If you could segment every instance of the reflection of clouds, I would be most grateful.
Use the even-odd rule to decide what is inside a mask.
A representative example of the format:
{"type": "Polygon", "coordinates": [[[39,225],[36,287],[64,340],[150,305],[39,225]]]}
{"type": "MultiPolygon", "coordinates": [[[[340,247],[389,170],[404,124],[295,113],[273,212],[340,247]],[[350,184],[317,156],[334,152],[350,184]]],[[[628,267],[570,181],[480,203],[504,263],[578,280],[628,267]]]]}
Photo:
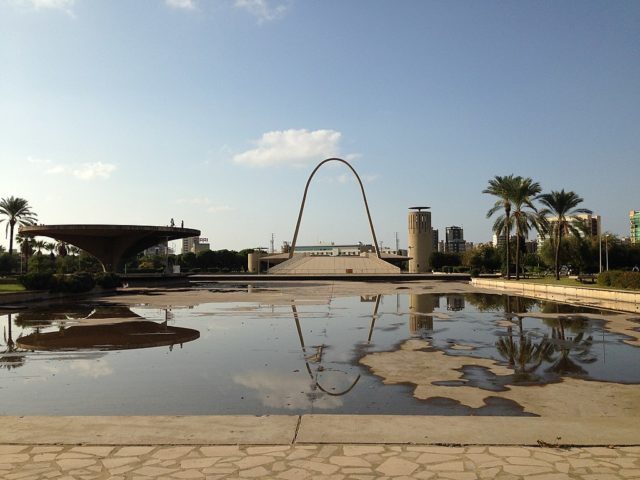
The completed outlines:
{"type": "Polygon", "coordinates": [[[114,374],[113,370],[107,361],[100,359],[96,360],[86,359],[65,359],[65,363],[59,362],[55,364],[46,364],[41,367],[44,371],[52,375],[58,375],[70,372],[77,376],[84,377],[97,378],[114,374]]]}
{"type": "Polygon", "coordinates": [[[70,370],[82,377],[98,378],[104,376],[113,375],[113,370],[106,361],[102,360],[95,361],[85,360],[74,360],[70,366],[70,370]]]}
{"type": "Polygon", "coordinates": [[[236,375],[232,379],[237,384],[256,390],[264,406],[276,408],[295,409],[307,409],[312,406],[319,409],[332,409],[341,407],[343,403],[340,398],[327,395],[317,390],[313,391],[311,380],[307,377],[300,375],[289,375],[264,371],[253,371],[236,375]]]}

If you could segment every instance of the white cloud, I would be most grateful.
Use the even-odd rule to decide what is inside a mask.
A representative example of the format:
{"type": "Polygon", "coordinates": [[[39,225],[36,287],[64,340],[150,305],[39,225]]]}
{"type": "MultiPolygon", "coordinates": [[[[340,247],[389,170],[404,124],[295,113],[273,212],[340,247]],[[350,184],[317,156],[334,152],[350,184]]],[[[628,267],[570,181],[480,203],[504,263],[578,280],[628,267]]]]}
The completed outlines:
{"type": "Polygon", "coordinates": [[[235,0],[234,3],[235,7],[246,11],[257,18],[259,23],[276,20],[282,18],[285,14],[289,7],[289,2],[286,3],[282,2],[274,2],[267,0],[235,0]]]}
{"type": "Polygon", "coordinates": [[[213,205],[207,208],[208,213],[209,212],[214,213],[230,211],[234,210],[233,209],[233,208],[227,205],[213,205]]]}
{"type": "Polygon", "coordinates": [[[235,209],[228,205],[222,205],[214,204],[209,198],[205,197],[193,197],[191,198],[185,198],[179,199],[175,202],[181,205],[191,205],[203,207],[207,212],[214,213],[230,211],[235,209]]]}
{"type": "Polygon", "coordinates": [[[338,131],[322,129],[322,130],[309,131],[304,129],[281,131],[273,131],[263,134],[261,138],[255,142],[256,148],[238,154],[233,157],[234,162],[247,165],[265,167],[263,166],[283,165],[302,166],[338,155],[339,149],[339,144],[342,134],[338,131]]]}
{"type": "Polygon", "coordinates": [[[341,398],[325,394],[318,389],[314,389],[309,378],[303,375],[294,376],[266,371],[250,371],[233,376],[233,382],[256,391],[257,395],[265,406],[275,408],[294,409],[308,409],[312,407],[319,409],[334,409],[342,406],[343,402],[341,398]]]}
{"type": "Polygon", "coordinates": [[[112,164],[99,162],[75,164],[63,164],[57,163],[49,159],[43,159],[28,157],[28,162],[43,169],[42,172],[51,175],[58,175],[65,174],[73,176],[78,179],[87,181],[97,179],[108,179],[117,168],[116,165],[112,164]]]}
{"type": "Polygon", "coordinates": [[[84,180],[91,180],[97,178],[109,178],[112,172],[116,170],[116,166],[112,164],[107,164],[100,162],[96,162],[94,163],[84,163],[72,169],[72,172],[75,177],[84,180]]]}
{"type": "Polygon", "coordinates": [[[191,10],[195,9],[196,5],[194,0],[165,0],[165,3],[169,6],[175,8],[190,10],[191,10]]]}
{"type": "Polygon", "coordinates": [[[73,17],[75,17],[72,9],[75,3],[75,0],[9,0],[6,2],[17,7],[38,10],[61,10],[73,17]]]}
{"type": "Polygon", "coordinates": [[[101,360],[75,360],[71,363],[70,370],[83,377],[97,378],[112,375],[114,370],[110,366],[107,361],[101,360]]]}

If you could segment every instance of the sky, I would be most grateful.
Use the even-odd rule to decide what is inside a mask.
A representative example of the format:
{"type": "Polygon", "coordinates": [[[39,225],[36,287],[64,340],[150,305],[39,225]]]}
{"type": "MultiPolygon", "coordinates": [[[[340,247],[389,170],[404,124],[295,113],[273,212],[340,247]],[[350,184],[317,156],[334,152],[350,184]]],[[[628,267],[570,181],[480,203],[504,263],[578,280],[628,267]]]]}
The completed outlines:
{"type": "MultiPolygon", "coordinates": [[[[481,192],[495,175],[521,175],[539,181],[544,191],[573,190],[585,200],[581,205],[602,216],[603,229],[622,236],[629,236],[629,210],[640,209],[640,1],[531,1],[323,0],[0,0],[0,198],[15,196],[27,199],[43,224],[75,223],[168,225],[171,220],[202,231],[213,249],[268,247],[273,234],[276,249],[292,237],[305,183],[317,162],[336,156],[350,161],[363,180],[378,240],[385,246],[406,247],[408,206],[431,206],[433,224],[443,239],[445,226],[462,226],[468,242],[490,242],[492,221],[485,216],[495,199],[481,192]]],[[[347,167],[331,162],[318,171],[310,188],[298,244],[372,242],[358,186],[347,167]]],[[[1,223],[0,245],[9,245],[1,223]]]]}

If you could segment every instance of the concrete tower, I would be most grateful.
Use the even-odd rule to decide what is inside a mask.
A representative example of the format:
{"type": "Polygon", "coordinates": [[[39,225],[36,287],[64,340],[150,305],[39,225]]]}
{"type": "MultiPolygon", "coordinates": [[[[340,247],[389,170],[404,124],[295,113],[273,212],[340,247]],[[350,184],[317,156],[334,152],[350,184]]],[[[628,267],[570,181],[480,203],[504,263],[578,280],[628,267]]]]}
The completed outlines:
{"type": "Polygon", "coordinates": [[[430,207],[410,207],[408,215],[408,256],[412,258],[409,261],[409,273],[424,273],[430,271],[430,258],[432,251],[432,239],[431,212],[425,211],[430,207]]]}

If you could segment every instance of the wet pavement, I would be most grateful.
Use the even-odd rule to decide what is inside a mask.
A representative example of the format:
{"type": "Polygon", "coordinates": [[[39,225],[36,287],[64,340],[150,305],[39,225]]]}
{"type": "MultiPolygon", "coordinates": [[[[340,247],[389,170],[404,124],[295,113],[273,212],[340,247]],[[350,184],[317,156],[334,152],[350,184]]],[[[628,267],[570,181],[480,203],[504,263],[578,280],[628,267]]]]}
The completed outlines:
{"type": "Polygon", "coordinates": [[[325,445],[215,446],[163,446],[141,445],[102,446],[44,445],[0,445],[0,477],[7,480],[73,479],[92,480],[110,479],[115,480],[160,478],[165,479],[223,479],[270,478],[287,480],[302,479],[374,479],[396,478],[473,480],[486,478],[558,480],[567,479],[601,480],[640,478],[640,447],[604,447],[568,448],[509,446],[468,446],[460,447],[405,445],[325,445]]]}

